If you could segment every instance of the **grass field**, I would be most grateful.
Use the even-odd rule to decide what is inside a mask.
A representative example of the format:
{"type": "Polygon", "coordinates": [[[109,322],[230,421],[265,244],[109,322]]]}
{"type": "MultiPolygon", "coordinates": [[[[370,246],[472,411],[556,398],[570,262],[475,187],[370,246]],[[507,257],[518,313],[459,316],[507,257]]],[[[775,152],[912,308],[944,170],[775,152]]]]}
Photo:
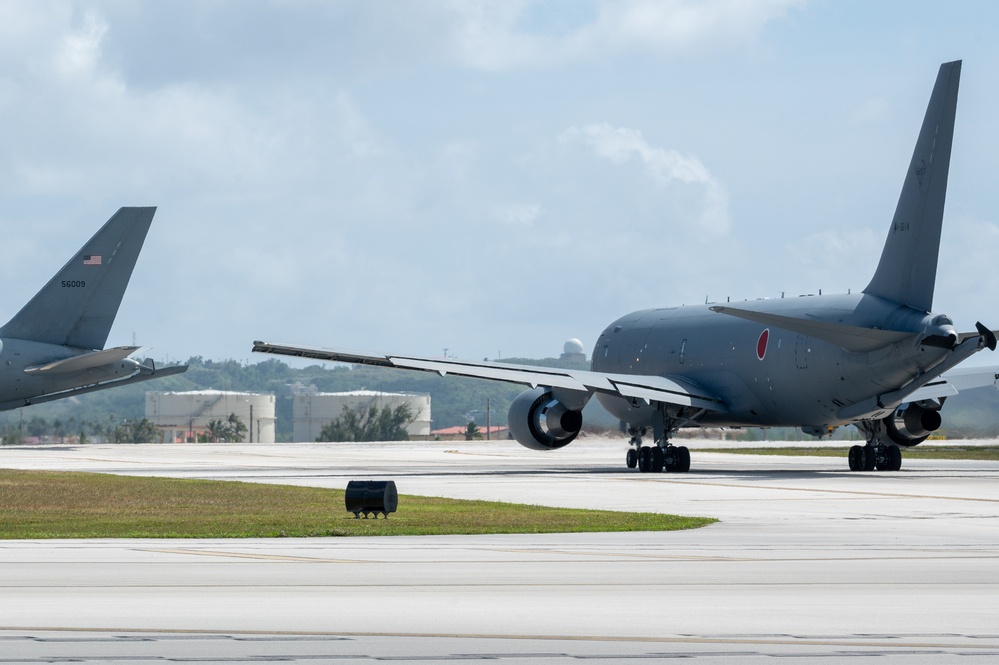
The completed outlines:
{"type": "Polygon", "coordinates": [[[7,470],[0,469],[0,539],[89,538],[217,538],[529,533],[678,530],[704,526],[717,520],[661,514],[565,509],[480,501],[469,501],[400,495],[398,511],[386,519],[357,519],[345,510],[343,490],[235,482],[120,476],[104,474],[7,470]]]}
{"type": "MultiPolygon", "coordinates": [[[[999,446],[962,446],[958,445],[936,446],[928,443],[903,450],[903,458],[916,459],[983,460],[988,461],[999,460],[999,446]]],[[[850,446],[845,446],[753,448],[697,448],[694,452],[713,452],[737,454],[799,456],[846,457],[850,446]]]]}

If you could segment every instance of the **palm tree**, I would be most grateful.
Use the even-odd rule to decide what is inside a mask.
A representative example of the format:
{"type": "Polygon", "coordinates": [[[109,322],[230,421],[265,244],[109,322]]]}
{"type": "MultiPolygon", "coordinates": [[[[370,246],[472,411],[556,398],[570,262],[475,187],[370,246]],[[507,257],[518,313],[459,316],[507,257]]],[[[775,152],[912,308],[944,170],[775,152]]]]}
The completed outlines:
{"type": "Polygon", "coordinates": [[[225,440],[226,430],[227,429],[225,423],[220,420],[216,419],[209,422],[205,434],[207,442],[212,443],[218,443],[225,440]]]}
{"type": "Polygon", "coordinates": [[[478,426],[474,421],[469,421],[466,426],[464,435],[466,441],[469,441],[483,438],[480,430],[478,426]]]}
{"type": "Polygon", "coordinates": [[[225,428],[226,428],[225,439],[228,442],[242,442],[247,431],[247,427],[235,413],[231,413],[228,417],[225,428]]]}

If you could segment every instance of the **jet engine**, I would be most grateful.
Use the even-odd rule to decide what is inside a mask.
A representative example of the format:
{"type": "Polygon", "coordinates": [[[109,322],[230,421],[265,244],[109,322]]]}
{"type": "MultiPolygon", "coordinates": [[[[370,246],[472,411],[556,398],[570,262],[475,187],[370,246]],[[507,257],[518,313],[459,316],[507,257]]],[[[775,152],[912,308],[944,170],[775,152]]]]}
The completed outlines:
{"type": "Polygon", "coordinates": [[[508,415],[508,425],[513,436],[521,445],[534,450],[551,450],[560,448],[568,444],[576,438],[582,426],[582,418],[581,411],[570,409],[554,397],[550,389],[540,387],[523,392],[517,396],[511,404],[508,415]]]}
{"type": "Polygon", "coordinates": [[[924,441],[934,431],[940,427],[942,420],[938,409],[927,408],[915,403],[911,403],[898,407],[892,415],[887,416],[884,420],[889,438],[898,445],[904,447],[911,447],[924,441]]]}

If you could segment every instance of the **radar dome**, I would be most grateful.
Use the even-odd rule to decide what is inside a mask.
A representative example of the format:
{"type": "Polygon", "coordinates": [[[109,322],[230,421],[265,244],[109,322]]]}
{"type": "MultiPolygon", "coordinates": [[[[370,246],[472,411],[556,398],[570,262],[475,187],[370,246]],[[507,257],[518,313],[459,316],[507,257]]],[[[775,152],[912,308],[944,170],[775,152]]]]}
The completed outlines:
{"type": "Polygon", "coordinates": [[[564,342],[563,351],[565,355],[576,355],[585,354],[583,343],[578,339],[574,338],[564,342]]]}

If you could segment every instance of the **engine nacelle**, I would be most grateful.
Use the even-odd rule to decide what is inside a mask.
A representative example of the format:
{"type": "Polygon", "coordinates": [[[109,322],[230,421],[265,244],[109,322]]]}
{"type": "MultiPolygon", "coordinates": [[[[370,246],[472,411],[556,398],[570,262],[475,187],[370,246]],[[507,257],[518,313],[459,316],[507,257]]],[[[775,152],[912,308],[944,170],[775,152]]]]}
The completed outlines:
{"type": "Polygon", "coordinates": [[[555,398],[549,389],[540,387],[523,392],[516,397],[509,408],[508,425],[513,436],[521,445],[534,450],[551,450],[560,448],[568,444],[576,438],[582,426],[582,418],[581,411],[570,409],[555,398]]]}
{"type": "Polygon", "coordinates": [[[923,407],[915,403],[911,403],[902,407],[897,408],[892,415],[887,416],[884,420],[889,438],[898,445],[904,447],[910,447],[918,444],[926,440],[930,434],[941,426],[942,420],[938,409],[931,409],[923,407]]]}

